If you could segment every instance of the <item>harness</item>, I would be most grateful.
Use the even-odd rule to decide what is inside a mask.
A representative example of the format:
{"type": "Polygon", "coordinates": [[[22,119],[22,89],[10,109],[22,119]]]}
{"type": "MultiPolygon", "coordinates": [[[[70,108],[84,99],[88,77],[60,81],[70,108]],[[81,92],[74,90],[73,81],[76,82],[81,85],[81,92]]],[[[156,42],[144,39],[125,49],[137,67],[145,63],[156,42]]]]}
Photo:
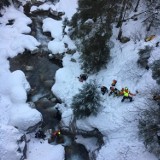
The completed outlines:
{"type": "Polygon", "coordinates": [[[53,134],[53,136],[60,136],[61,132],[59,131],[55,131],[53,134]]]}

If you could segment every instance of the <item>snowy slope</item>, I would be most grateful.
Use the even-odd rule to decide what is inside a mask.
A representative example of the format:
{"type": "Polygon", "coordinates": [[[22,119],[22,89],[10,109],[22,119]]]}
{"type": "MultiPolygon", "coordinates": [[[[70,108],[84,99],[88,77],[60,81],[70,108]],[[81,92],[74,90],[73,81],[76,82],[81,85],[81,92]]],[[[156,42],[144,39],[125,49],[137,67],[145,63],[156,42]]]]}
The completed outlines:
{"type": "MultiPolygon", "coordinates": [[[[87,81],[91,79],[95,79],[100,86],[104,85],[109,88],[113,79],[117,79],[117,88],[120,89],[123,87],[128,87],[131,92],[135,94],[137,89],[139,92],[134,98],[134,103],[127,102],[121,103],[121,97],[117,98],[110,96],[104,95],[103,109],[96,117],[92,116],[88,118],[77,121],[77,127],[83,129],[90,130],[94,127],[99,129],[103,133],[105,141],[105,145],[102,147],[97,156],[97,160],[116,160],[114,159],[122,160],[126,159],[127,160],[158,160],[155,156],[147,152],[142,142],[138,138],[138,132],[137,125],[138,123],[137,116],[139,109],[145,107],[142,105],[144,101],[145,103],[147,97],[152,95],[144,94],[149,92],[152,86],[157,87],[156,82],[152,78],[151,74],[151,70],[148,71],[144,69],[139,68],[137,64],[138,56],[138,50],[142,48],[147,45],[154,46],[158,40],[156,37],[153,41],[148,42],[144,42],[143,39],[135,43],[132,38],[131,41],[125,44],[123,44],[116,40],[118,31],[113,25],[113,36],[111,37],[111,41],[114,42],[114,46],[111,50],[111,59],[106,69],[101,71],[96,75],[91,75],[87,81]]],[[[78,81],[77,76],[82,72],[78,63],[71,62],[71,58],[75,58],[78,62],[78,52],[74,56],[66,55],[63,60],[63,68],[59,69],[56,74],[56,84],[52,87],[52,91],[66,103],[68,108],[64,110],[63,115],[64,119],[64,123],[68,124],[70,118],[72,113],[69,108],[73,97],[77,92],[78,94],[78,89],[82,87],[82,83],[78,81]]],[[[126,23],[123,29],[126,30],[125,36],[131,36],[139,30],[142,30],[145,35],[145,29],[139,20],[137,21],[131,21],[126,23]]],[[[155,48],[149,61],[152,62],[155,57],[159,57],[159,48],[155,48]]]]}

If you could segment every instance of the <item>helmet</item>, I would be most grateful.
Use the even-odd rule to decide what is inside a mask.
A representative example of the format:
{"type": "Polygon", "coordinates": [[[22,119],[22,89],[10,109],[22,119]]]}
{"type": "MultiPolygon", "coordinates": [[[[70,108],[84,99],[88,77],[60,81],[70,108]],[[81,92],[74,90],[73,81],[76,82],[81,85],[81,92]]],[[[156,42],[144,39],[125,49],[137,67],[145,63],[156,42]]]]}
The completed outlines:
{"type": "Polygon", "coordinates": [[[116,85],[117,81],[115,80],[113,80],[111,85],[114,86],[116,85]]]}
{"type": "Polygon", "coordinates": [[[117,80],[113,80],[112,83],[115,83],[113,84],[117,83],[117,80]]]}
{"type": "Polygon", "coordinates": [[[125,87],[125,90],[128,90],[128,87],[125,87]]]}
{"type": "Polygon", "coordinates": [[[110,87],[110,90],[114,90],[114,87],[110,87]]]}

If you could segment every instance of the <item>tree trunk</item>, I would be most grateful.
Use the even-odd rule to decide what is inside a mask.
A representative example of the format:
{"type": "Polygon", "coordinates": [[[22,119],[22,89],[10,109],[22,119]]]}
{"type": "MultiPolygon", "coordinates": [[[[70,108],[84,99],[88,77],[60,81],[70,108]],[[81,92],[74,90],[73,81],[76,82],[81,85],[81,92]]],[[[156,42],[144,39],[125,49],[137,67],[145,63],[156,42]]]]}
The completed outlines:
{"type": "Polygon", "coordinates": [[[118,35],[118,38],[117,38],[120,42],[121,40],[122,35],[122,31],[121,27],[120,27],[118,35]]]}
{"type": "Polygon", "coordinates": [[[134,10],[134,12],[137,12],[137,9],[139,5],[140,0],[138,0],[136,6],[134,10]]]}
{"type": "Polygon", "coordinates": [[[120,16],[116,27],[118,28],[121,27],[123,22],[122,21],[122,20],[124,16],[123,16],[126,6],[126,0],[123,0],[122,3],[122,7],[120,12],[120,16]]]}
{"type": "Polygon", "coordinates": [[[151,28],[154,20],[153,18],[146,30],[149,31],[150,31],[151,28]]]}

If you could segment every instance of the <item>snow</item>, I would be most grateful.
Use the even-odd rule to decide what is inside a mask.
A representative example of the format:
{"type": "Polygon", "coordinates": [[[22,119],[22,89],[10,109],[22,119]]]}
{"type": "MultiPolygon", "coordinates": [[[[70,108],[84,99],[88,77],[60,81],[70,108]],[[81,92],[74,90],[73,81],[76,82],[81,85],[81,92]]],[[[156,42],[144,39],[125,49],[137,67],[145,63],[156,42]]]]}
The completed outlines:
{"type": "MultiPolygon", "coordinates": [[[[1,160],[11,159],[14,160],[20,159],[23,155],[22,153],[17,152],[18,148],[20,147],[18,143],[17,142],[23,135],[15,128],[11,126],[1,125],[0,126],[0,154],[1,160]]],[[[20,149],[22,149],[23,151],[24,145],[23,143],[22,146],[20,149]]]]}
{"type": "MultiPolygon", "coordinates": [[[[143,108],[142,102],[146,101],[145,93],[149,92],[151,86],[157,87],[156,83],[152,78],[152,72],[142,69],[137,66],[138,50],[145,47],[146,45],[155,46],[155,44],[158,40],[158,36],[152,41],[148,42],[144,42],[145,33],[140,21],[129,21],[123,27],[124,36],[132,37],[139,29],[143,34],[141,40],[135,42],[133,38],[127,44],[121,44],[117,39],[118,28],[117,30],[113,25],[113,35],[110,41],[114,42],[114,46],[111,50],[111,59],[106,69],[101,70],[98,74],[90,75],[87,82],[91,79],[94,79],[100,86],[104,85],[109,88],[113,79],[117,79],[117,88],[120,89],[123,87],[127,86],[131,92],[135,93],[136,89],[140,91],[134,98],[134,102],[132,103],[127,102],[121,103],[121,99],[106,95],[103,96],[103,108],[99,114],[96,117],[92,116],[77,121],[78,128],[86,130],[91,130],[94,128],[98,128],[104,136],[105,145],[100,150],[97,155],[97,160],[126,160],[157,160],[157,158],[152,154],[146,151],[144,145],[138,138],[137,119],[138,107],[143,108]]],[[[30,127],[35,125],[42,120],[41,114],[37,110],[33,109],[26,103],[27,97],[27,93],[30,89],[30,86],[23,72],[18,70],[10,73],[9,66],[8,57],[13,57],[27,49],[32,51],[37,48],[40,44],[33,36],[23,34],[31,31],[27,25],[31,23],[31,20],[12,6],[5,9],[4,15],[0,19],[0,66],[0,114],[0,156],[2,160],[9,159],[15,160],[20,159],[21,153],[17,154],[17,145],[15,142],[21,134],[20,131],[24,132],[30,127]],[[7,25],[8,21],[14,19],[13,25],[7,25]]],[[[63,124],[68,125],[72,117],[72,110],[70,106],[73,97],[86,82],[80,82],[77,77],[83,72],[80,68],[79,57],[79,53],[77,52],[72,55],[65,54],[63,61],[63,68],[61,68],[56,72],[55,79],[56,81],[52,88],[52,92],[64,102],[60,107],[62,114],[63,124]],[[71,61],[72,57],[76,62],[71,61]]],[[[40,140],[30,136],[30,140],[28,144],[27,157],[28,160],[33,160],[37,159],[42,160],[64,160],[64,147],[61,145],[52,145],[48,144],[47,140],[40,140]]],[[[76,49],[74,42],[66,35],[63,35],[63,27],[62,20],[58,21],[49,18],[43,19],[43,32],[50,32],[54,40],[48,43],[48,47],[52,52],[53,54],[67,52],[64,43],[68,44],[68,49],[76,49]]],[[[77,0],[59,0],[61,1],[54,6],[49,4],[40,5],[38,9],[46,10],[50,8],[55,9],[58,11],[65,11],[65,14],[70,20],[77,7],[77,0]]],[[[82,137],[78,137],[77,142],[85,144],[88,150],[94,150],[95,141],[91,139],[84,140],[82,137]]],[[[151,63],[160,57],[159,48],[154,48],[154,50],[149,61],[151,63]]],[[[33,11],[38,7],[34,7],[30,10],[33,11]]]]}
{"type": "MultiPolygon", "coordinates": [[[[43,32],[50,32],[53,39],[54,37],[54,40],[53,40],[48,43],[48,48],[52,53],[53,54],[57,54],[57,53],[61,54],[67,51],[66,47],[65,46],[66,43],[68,45],[68,49],[72,50],[76,49],[76,46],[75,45],[71,40],[68,35],[62,35],[64,34],[63,31],[63,21],[61,20],[58,21],[51,18],[45,18],[43,21],[43,26],[42,24],[43,32]]],[[[60,3],[59,1],[58,5],[60,3]]]]}
{"type": "Polygon", "coordinates": [[[38,6],[32,6],[30,11],[33,12],[36,10],[47,10],[52,9],[54,11],[61,12],[65,12],[65,15],[64,16],[68,18],[70,20],[75,12],[76,12],[76,9],[78,5],[77,2],[77,0],[60,0],[59,2],[54,5],[49,3],[45,3],[37,7],[38,6]]]}
{"type": "Polygon", "coordinates": [[[30,10],[30,12],[36,11],[38,8],[37,6],[32,6],[30,10]]]}
{"type": "Polygon", "coordinates": [[[25,15],[14,8],[13,7],[9,7],[6,11],[4,15],[2,15],[4,16],[0,18],[0,22],[4,24],[2,24],[3,26],[6,25],[8,22],[8,20],[14,20],[14,24],[10,27],[8,27],[16,30],[20,33],[29,33],[31,31],[30,27],[26,26],[29,24],[31,24],[31,19],[25,16],[25,15]]]}
{"type": "Polygon", "coordinates": [[[59,41],[56,39],[54,40],[50,42],[49,41],[48,48],[52,53],[53,54],[57,54],[57,53],[61,54],[65,52],[66,50],[64,43],[61,41],[59,41]]]}
{"type": "Polygon", "coordinates": [[[58,3],[55,5],[57,9],[57,10],[64,11],[65,12],[65,16],[70,20],[73,15],[76,11],[77,6],[78,8],[77,0],[60,0],[59,3],[58,3]]]}
{"type": "Polygon", "coordinates": [[[145,160],[154,160],[155,158],[154,156],[149,153],[150,152],[145,151],[144,146],[140,143],[136,141],[134,141],[131,143],[129,139],[125,138],[126,139],[119,137],[121,138],[114,139],[109,141],[109,143],[103,147],[102,148],[99,153],[97,160],[116,160],[114,159],[123,160],[125,159],[130,160],[138,160],[136,159],[145,160]]]}
{"type": "Polygon", "coordinates": [[[44,160],[48,159],[46,160],[64,160],[64,147],[61,145],[48,145],[48,142],[47,141],[43,141],[42,139],[42,141],[32,138],[29,144],[29,148],[27,152],[28,152],[28,156],[27,160],[35,160],[37,159],[44,160]]]}
{"type": "Polygon", "coordinates": [[[62,38],[62,21],[57,21],[51,18],[47,18],[43,20],[43,24],[42,29],[43,27],[43,32],[45,32],[50,31],[53,38],[61,40],[62,38]]]}
{"type": "Polygon", "coordinates": [[[30,12],[33,12],[37,10],[42,10],[46,11],[50,9],[55,10],[57,10],[55,6],[53,4],[49,4],[45,3],[39,6],[32,6],[30,10],[30,12]]]}
{"type": "Polygon", "coordinates": [[[31,50],[35,50],[40,43],[33,37],[29,35],[25,35],[21,33],[28,33],[31,31],[29,27],[27,25],[31,23],[31,20],[22,13],[11,6],[7,9],[2,17],[0,17],[0,23],[2,23],[0,29],[0,52],[1,50],[0,54],[1,54],[8,58],[8,57],[12,57],[18,55],[16,54],[24,52],[25,49],[31,50]],[[12,20],[12,19],[14,20],[13,25],[6,25],[8,22],[8,20],[12,20]]]}
{"type": "Polygon", "coordinates": [[[78,63],[73,62],[69,61],[74,57],[74,58],[78,57],[78,53],[73,55],[65,55],[65,57],[63,59],[63,68],[62,68],[57,71],[55,76],[56,82],[52,88],[53,93],[57,96],[61,98],[62,101],[69,105],[71,102],[72,98],[75,93],[78,93],[78,88],[81,88],[79,87],[83,85],[80,83],[79,82],[78,78],[77,78],[81,73],[80,67],[78,63]],[[73,85],[68,85],[68,84],[72,84],[73,85]],[[60,91],[63,90],[63,92],[60,91]],[[67,94],[67,99],[66,97],[67,94]],[[71,69],[72,68],[74,69],[71,69]]]}
{"type": "Polygon", "coordinates": [[[76,49],[76,47],[72,40],[71,40],[69,36],[65,35],[62,40],[64,43],[68,44],[68,48],[72,50],[76,49]]]}
{"type": "Polygon", "coordinates": [[[17,105],[16,103],[16,105],[12,105],[11,113],[9,122],[10,125],[15,126],[19,129],[24,131],[28,129],[29,127],[33,127],[34,126],[42,120],[42,117],[40,113],[35,109],[30,108],[28,104],[21,104],[17,105]]]}

